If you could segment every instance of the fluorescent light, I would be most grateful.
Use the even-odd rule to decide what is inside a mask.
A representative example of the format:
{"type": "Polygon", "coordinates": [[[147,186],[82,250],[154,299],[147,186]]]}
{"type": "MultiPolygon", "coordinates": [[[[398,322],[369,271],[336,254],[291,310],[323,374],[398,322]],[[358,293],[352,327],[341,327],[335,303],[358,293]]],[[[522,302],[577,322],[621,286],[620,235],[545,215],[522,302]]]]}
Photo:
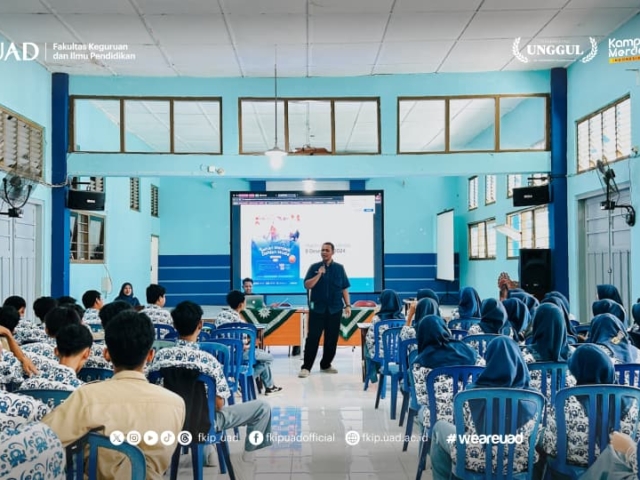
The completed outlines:
{"type": "Polygon", "coordinates": [[[280,169],[283,165],[283,160],[286,155],[287,157],[287,152],[280,149],[275,145],[271,150],[266,151],[265,154],[270,160],[270,164],[273,169],[280,169]]]}
{"type": "Polygon", "coordinates": [[[521,232],[508,225],[504,224],[502,225],[498,225],[495,227],[496,231],[510,238],[515,241],[520,242],[521,240],[521,232]]]}

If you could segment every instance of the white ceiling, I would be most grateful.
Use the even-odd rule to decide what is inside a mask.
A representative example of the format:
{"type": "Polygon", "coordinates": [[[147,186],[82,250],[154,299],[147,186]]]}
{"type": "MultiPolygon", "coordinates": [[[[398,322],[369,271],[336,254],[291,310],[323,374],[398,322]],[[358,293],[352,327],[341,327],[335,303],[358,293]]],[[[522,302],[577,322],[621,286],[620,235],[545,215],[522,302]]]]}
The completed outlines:
{"type": "Polygon", "coordinates": [[[278,44],[278,67],[280,76],[355,76],[400,73],[465,72],[537,69],[565,66],[567,62],[522,63],[513,58],[512,47],[515,37],[522,37],[521,50],[531,41],[554,40],[579,44],[588,52],[589,37],[604,38],[640,11],[640,0],[240,0],[0,0],[0,35],[17,43],[32,42],[48,47],[48,60],[40,60],[50,71],[94,75],[269,77],[273,75],[274,47],[278,44]],[[53,42],[126,44],[137,60],[54,61],[50,56],[53,42]]]}

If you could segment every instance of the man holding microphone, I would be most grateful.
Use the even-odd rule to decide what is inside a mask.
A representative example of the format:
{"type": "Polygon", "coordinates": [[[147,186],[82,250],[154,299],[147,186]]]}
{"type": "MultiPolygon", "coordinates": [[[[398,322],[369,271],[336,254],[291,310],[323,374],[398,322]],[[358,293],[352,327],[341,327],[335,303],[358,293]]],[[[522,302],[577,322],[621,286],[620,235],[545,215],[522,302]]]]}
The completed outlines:
{"type": "Polygon", "coordinates": [[[324,332],[323,356],[320,363],[321,371],[327,373],[339,373],[331,364],[335,356],[343,311],[347,317],[351,315],[350,299],[348,290],[350,284],[343,265],[334,262],[332,258],[335,250],[334,244],[326,241],[321,248],[322,261],[311,265],[305,277],[304,286],[310,293],[309,315],[308,330],[305,345],[303,365],[298,376],[302,378],[308,377],[316,357],[320,339],[324,332]]]}

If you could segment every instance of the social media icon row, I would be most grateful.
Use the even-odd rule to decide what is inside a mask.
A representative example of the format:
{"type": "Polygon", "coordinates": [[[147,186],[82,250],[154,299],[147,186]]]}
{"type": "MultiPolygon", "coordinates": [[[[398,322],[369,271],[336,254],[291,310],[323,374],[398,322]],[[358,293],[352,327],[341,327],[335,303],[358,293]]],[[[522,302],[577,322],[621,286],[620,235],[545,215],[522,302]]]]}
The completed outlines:
{"type": "Polygon", "coordinates": [[[192,434],[187,431],[181,431],[177,435],[170,431],[165,431],[161,433],[149,430],[143,434],[135,430],[127,433],[126,435],[120,431],[111,431],[110,438],[111,443],[117,446],[126,442],[132,445],[137,445],[142,442],[150,446],[156,445],[159,442],[166,446],[171,446],[175,444],[176,440],[181,446],[186,446],[192,443],[192,434]]]}

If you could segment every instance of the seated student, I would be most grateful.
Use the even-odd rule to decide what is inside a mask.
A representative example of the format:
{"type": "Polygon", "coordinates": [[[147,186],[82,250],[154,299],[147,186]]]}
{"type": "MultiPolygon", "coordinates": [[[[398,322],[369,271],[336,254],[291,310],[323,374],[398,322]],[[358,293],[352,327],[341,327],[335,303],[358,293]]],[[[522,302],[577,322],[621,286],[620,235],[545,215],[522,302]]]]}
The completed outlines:
{"type": "MultiPolygon", "coordinates": [[[[394,290],[386,289],[381,292],[380,299],[380,308],[371,321],[371,325],[366,334],[366,355],[368,358],[372,358],[375,352],[374,325],[379,321],[384,320],[399,319],[404,320],[405,318],[402,312],[402,303],[397,293],[394,290]]],[[[382,335],[386,328],[380,328],[378,332],[379,336],[378,341],[382,342],[382,335]]]]}
{"type": "Polygon", "coordinates": [[[407,313],[407,325],[412,325],[414,318],[415,314],[415,310],[419,301],[424,298],[428,298],[434,301],[437,307],[435,314],[440,315],[439,306],[439,298],[437,294],[431,289],[426,288],[424,289],[419,289],[417,292],[416,300],[410,304],[409,309],[407,313]]]}
{"type": "Polygon", "coordinates": [[[620,320],[623,326],[627,326],[627,315],[625,310],[623,306],[609,299],[602,299],[592,303],[592,311],[594,318],[598,315],[606,313],[610,313],[620,320]]]}
{"type": "Polygon", "coordinates": [[[620,320],[612,314],[606,313],[597,316],[592,320],[589,333],[589,342],[596,344],[612,359],[614,364],[620,364],[635,363],[640,360],[639,352],[637,348],[632,345],[629,336],[620,320]]]}
{"type": "Polygon", "coordinates": [[[629,335],[633,342],[636,347],[640,347],[640,303],[637,303],[632,306],[631,311],[632,316],[634,323],[629,331],[629,335]]]}
{"type": "Polygon", "coordinates": [[[22,322],[19,324],[14,332],[14,337],[20,345],[30,343],[46,341],[47,335],[44,329],[44,318],[48,312],[57,306],[57,301],[52,297],[40,297],[33,302],[33,310],[36,317],[39,321],[38,323],[29,323],[22,322]]]}
{"type": "MultiPolygon", "coordinates": [[[[20,321],[20,315],[14,307],[10,306],[4,306],[0,308],[0,326],[2,326],[9,330],[15,339],[15,330],[17,326],[20,321]]],[[[3,350],[10,351],[9,342],[7,338],[8,337],[0,336],[0,346],[3,350]]]]}
{"type": "Polygon", "coordinates": [[[520,299],[514,298],[508,298],[502,301],[502,304],[507,314],[507,319],[515,334],[515,339],[519,342],[525,342],[525,332],[527,332],[530,326],[531,316],[529,311],[525,304],[520,299]]]}
{"type": "MultiPolygon", "coordinates": [[[[460,341],[453,339],[443,319],[436,315],[429,315],[422,318],[417,326],[418,355],[412,368],[415,384],[416,396],[419,404],[425,406],[423,416],[424,435],[428,434],[430,426],[430,419],[429,402],[426,384],[426,376],[433,368],[463,365],[484,365],[485,361],[477,353],[473,348],[460,341]]],[[[434,385],[436,394],[436,406],[438,418],[453,422],[453,413],[451,407],[453,400],[453,383],[451,378],[439,376],[434,385]]]]}
{"type": "Polygon", "coordinates": [[[471,319],[479,320],[481,317],[481,312],[480,310],[482,302],[476,290],[472,287],[467,286],[461,289],[460,293],[459,304],[453,318],[462,320],[471,319]]]}
{"type": "MultiPolygon", "coordinates": [[[[607,385],[616,384],[613,362],[597,345],[586,344],[577,348],[568,362],[569,369],[576,380],[577,385],[607,385]]],[[[583,403],[587,399],[581,398],[569,397],[564,407],[567,424],[567,461],[572,464],[584,467],[588,466],[588,453],[585,447],[588,443],[588,430],[587,426],[598,419],[588,418],[588,407],[583,403]]],[[[555,415],[548,415],[547,422],[542,439],[542,447],[546,454],[552,457],[557,456],[557,425],[555,415]]],[[[622,432],[628,434],[633,430],[638,413],[638,405],[623,400],[623,410],[620,420],[620,427],[622,432]]],[[[596,448],[596,454],[600,453],[596,448]]]]}
{"type": "MultiPolygon", "coordinates": [[[[467,390],[478,388],[516,388],[522,390],[531,390],[529,371],[517,343],[509,337],[501,336],[492,340],[487,347],[485,358],[486,364],[484,371],[479,375],[476,382],[468,386],[467,390]]],[[[465,461],[466,468],[478,472],[484,471],[486,461],[483,445],[466,445],[466,459],[456,459],[456,445],[447,442],[448,436],[456,433],[455,425],[445,421],[438,421],[435,426],[431,449],[433,480],[445,480],[450,478],[453,466],[458,461],[465,461]]],[[[523,433],[524,442],[516,447],[514,458],[514,472],[521,472],[527,469],[529,437],[537,420],[524,404],[521,403],[519,415],[519,431],[523,433]]],[[[464,423],[467,434],[491,434],[492,428],[484,425],[484,401],[474,401],[464,405],[464,423]]],[[[508,455],[504,454],[505,464],[508,460],[508,455]]]]}
{"type": "Polygon", "coordinates": [[[78,372],[82,369],[90,354],[93,341],[91,333],[84,325],[73,324],[62,327],[56,337],[56,344],[55,353],[59,360],[59,364],[22,382],[18,390],[37,390],[44,389],[73,391],[85,383],[77,378],[78,372]]]}
{"type": "Polygon", "coordinates": [[[597,296],[598,300],[609,299],[619,304],[619,305],[623,305],[624,303],[618,290],[614,285],[608,284],[597,285],[597,296]]]}
{"type": "MultiPolygon", "coordinates": [[[[105,357],[114,364],[115,374],[111,379],[86,384],[71,394],[65,402],[58,406],[41,421],[55,431],[64,448],[94,429],[107,436],[116,431],[127,432],[134,430],[141,432],[152,430],[157,432],[170,431],[177,435],[182,429],[185,417],[185,404],[181,397],[159,386],[149,383],[143,373],[145,363],[153,359],[152,345],[155,338],[155,331],[149,318],[144,314],[133,311],[126,311],[119,314],[109,322],[105,332],[105,357]]],[[[176,445],[164,445],[162,441],[150,446],[143,441],[138,446],[146,456],[147,480],[161,480],[170,463],[176,445]]],[[[117,480],[130,477],[130,466],[118,453],[99,450],[98,478],[117,480]]]]}
{"type": "Polygon", "coordinates": [[[2,405],[0,412],[0,432],[10,428],[16,428],[20,425],[40,421],[45,415],[51,411],[51,407],[45,404],[41,401],[26,395],[8,392],[0,390],[0,405],[2,405]]]}
{"type": "Polygon", "coordinates": [[[0,445],[10,446],[10,450],[0,463],[0,478],[7,479],[45,479],[50,480],[64,478],[65,460],[65,452],[59,440],[49,427],[41,423],[25,423],[13,428],[0,429],[0,445]]]}
{"type": "MultiPolygon", "coordinates": [[[[273,356],[256,346],[255,351],[255,359],[256,363],[254,367],[255,374],[261,379],[265,387],[265,395],[271,395],[282,391],[282,387],[275,386],[272,376],[271,365],[273,361],[273,356]]],[[[226,299],[227,303],[231,310],[224,310],[217,315],[216,322],[217,327],[226,323],[246,323],[240,314],[245,307],[245,294],[237,290],[232,290],[227,294],[226,299]]],[[[245,345],[244,360],[248,360],[248,345],[245,345]]]]}
{"type": "Polygon", "coordinates": [[[146,314],[155,325],[156,323],[163,324],[172,325],[171,313],[163,308],[165,304],[166,300],[165,296],[166,290],[162,285],[152,284],[147,287],[146,292],[147,305],[141,312],[146,314]]]}
{"type": "Polygon", "coordinates": [[[570,306],[568,300],[561,293],[553,291],[546,294],[541,303],[542,304],[549,303],[557,306],[562,312],[565,323],[567,334],[580,339],[584,341],[585,339],[579,336],[576,331],[571,321],[570,306]]]}
{"type": "MultiPolygon", "coordinates": [[[[130,304],[120,301],[115,301],[105,305],[100,309],[99,316],[104,331],[111,320],[122,311],[133,310],[130,304]]],[[[104,358],[104,345],[95,343],[91,353],[83,368],[96,368],[113,370],[113,365],[104,358]],[[101,351],[97,353],[96,349],[101,349],[101,351]]]]}
{"type": "Polygon", "coordinates": [[[134,296],[132,284],[126,281],[121,287],[119,294],[113,301],[122,301],[128,303],[132,307],[136,307],[140,306],[139,300],[134,296]]]}
{"type": "Polygon", "coordinates": [[[400,335],[401,340],[416,338],[416,329],[421,319],[428,315],[438,315],[438,307],[436,302],[432,298],[424,297],[418,301],[414,311],[414,320],[411,324],[407,316],[407,324],[403,326],[400,335]]]}
{"type": "Polygon", "coordinates": [[[483,334],[503,334],[515,338],[514,332],[507,319],[507,314],[504,307],[501,302],[492,298],[483,300],[481,307],[481,321],[477,324],[471,326],[468,331],[468,335],[483,334]]]}
{"type": "Polygon", "coordinates": [[[101,296],[100,292],[93,290],[89,290],[84,293],[82,297],[82,302],[85,309],[84,315],[82,317],[82,323],[86,325],[95,324],[100,324],[99,312],[104,303],[101,296]]]}
{"type": "Polygon", "coordinates": [[[66,325],[75,324],[80,324],[81,320],[75,309],[69,307],[61,306],[53,309],[45,316],[45,331],[47,338],[41,342],[33,343],[23,346],[23,351],[28,355],[40,355],[57,361],[54,350],[56,345],[55,338],[61,328],[66,325]]]}
{"type": "MultiPolygon", "coordinates": [[[[251,461],[253,456],[249,453],[272,444],[269,439],[271,430],[271,410],[268,404],[261,400],[255,400],[239,404],[225,406],[225,400],[231,395],[222,367],[215,357],[199,349],[197,339],[203,325],[202,316],[203,312],[200,306],[190,301],[183,301],[173,309],[172,314],[174,325],[180,336],[175,347],[169,347],[159,350],[149,368],[149,373],[172,368],[184,368],[198,371],[215,379],[216,383],[216,427],[222,431],[246,425],[247,429],[245,437],[245,453],[242,458],[246,461],[251,461]],[[255,446],[250,441],[252,431],[260,431],[264,436],[264,441],[261,445],[255,446]]],[[[213,464],[214,454],[211,450],[207,455],[207,465],[213,464]]]]}

